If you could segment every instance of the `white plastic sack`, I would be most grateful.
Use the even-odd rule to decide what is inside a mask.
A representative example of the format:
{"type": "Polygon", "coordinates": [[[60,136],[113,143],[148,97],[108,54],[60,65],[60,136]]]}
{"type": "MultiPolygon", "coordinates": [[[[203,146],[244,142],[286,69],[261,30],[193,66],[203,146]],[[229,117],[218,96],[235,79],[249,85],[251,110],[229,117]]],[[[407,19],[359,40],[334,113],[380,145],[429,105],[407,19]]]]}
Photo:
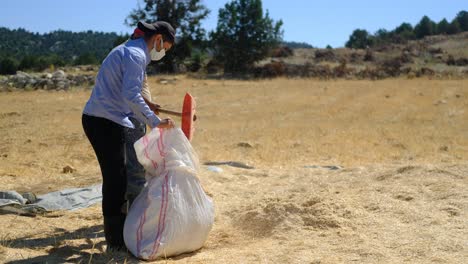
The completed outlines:
{"type": "Polygon", "coordinates": [[[199,164],[197,156],[186,137],[180,129],[171,129],[167,130],[153,129],[150,133],[139,140],[134,145],[139,162],[143,165],[146,170],[147,185],[133,203],[127,216],[124,228],[124,238],[127,248],[137,257],[147,260],[154,260],[160,257],[167,257],[197,250],[202,247],[214,222],[214,208],[212,200],[205,194],[196,175],[199,164]]]}

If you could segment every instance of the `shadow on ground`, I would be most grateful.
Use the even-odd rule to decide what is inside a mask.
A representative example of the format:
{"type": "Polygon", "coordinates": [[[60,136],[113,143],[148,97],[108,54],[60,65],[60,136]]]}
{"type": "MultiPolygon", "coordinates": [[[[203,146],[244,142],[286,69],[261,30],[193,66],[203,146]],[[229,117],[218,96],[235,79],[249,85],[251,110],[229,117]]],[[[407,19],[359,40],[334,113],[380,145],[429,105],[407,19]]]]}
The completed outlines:
{"type": "Polygon", "coordinates": [[[94,226],[81,228],[71,232],[60,228],[55,229],[51,236],[43,238],[38,238],[22,237],[5,241],[5,245],[10,248],[24,249],[22,248],[33,249],[47,248],[51,246],[53,247],[47,250],[47,255],[38,256],[10,261],[5,263],[14,264],[39,263],[99,263],[113,261],[119,261],[131,263],[135,260],[130,254],[124,253],[109,254],[105,253],[105,241],[96,242],[96,238],[102,238],[104,235],[101,224],[94,226]],[[79,244],[73,245],[72,240],[81,240],[79,244]],[[84,238],[85,243],[81,242],[84,238]]]}
{"type": "MultiPolygon", "coordinates": [[[[140,263],[140,261],[127,252],[105,253],[105,241],[95,242],[99,238],[103,238],[104,234],[101,225],[81,228],[71,232],[57,227],[51,236],[43,238],[36,238],[22,237],[5,241],[6,248],[27,249],[35,249],[46,248],[52,246],[52,248],[48,249],[46,255],[38,256],[5,262],[7,264],[53,263],[140,263]],[[73,246],[72,240],[81,240],[73,246]]],[[[200,252],[200,250],[177,256],[169,259],[178,260],[194,256],[200,252]]]]}

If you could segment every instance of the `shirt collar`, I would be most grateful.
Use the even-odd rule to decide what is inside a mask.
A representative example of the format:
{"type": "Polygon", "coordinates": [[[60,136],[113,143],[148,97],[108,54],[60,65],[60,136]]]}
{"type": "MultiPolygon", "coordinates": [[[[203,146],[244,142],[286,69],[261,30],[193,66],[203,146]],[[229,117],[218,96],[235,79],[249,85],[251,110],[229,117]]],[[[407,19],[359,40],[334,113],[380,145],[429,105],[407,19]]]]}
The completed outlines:
{"type": "Polygon", "coordinates": [[[143,37],[140,37],[140,38],[133,40],[130,41],[134,41],[134,46],[141,48],[145,52],[146,60],[146,65],[148,65],[151,61],[151,56],[149,50],[148,52],[148,47],[146,43],[146,42],[143,37]]]}

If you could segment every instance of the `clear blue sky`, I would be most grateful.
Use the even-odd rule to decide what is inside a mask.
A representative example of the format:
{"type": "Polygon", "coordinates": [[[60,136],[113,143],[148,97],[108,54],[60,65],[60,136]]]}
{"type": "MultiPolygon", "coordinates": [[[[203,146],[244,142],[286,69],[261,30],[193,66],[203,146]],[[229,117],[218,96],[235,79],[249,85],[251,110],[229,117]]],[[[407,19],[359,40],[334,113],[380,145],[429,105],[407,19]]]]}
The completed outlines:
{"type": "MultiPolygon", "coordinates": [[[[329,44],[335,47],[343,46],[354,29],[363,28],[373,33],[380,28],[391,30],[403,22],[408,22],[414,25],[425,15],[436,21],[446,18],[450,21],[461,10],[468,10],[468,0],[349,0],[329,0],[325,1],[303,0],[263,0],[264,9],[268,9],[272,18],[276,20],[283,19],[284,39],[288,41],[306,42],[316,46],[323,47],[329,44]]],[[[0,6],[0,26],[13,29],[20,27],[30,31],[42,33],[60,29],[75,31],[83,31],[87,30],[122,33],[129,33],[133,30],[124,24],[124,20],[131,10],[137,6],[137,0],[2,0],[0,6]]],[[[203,25],[207,31],[212,30],[216,27],[218,10],[229,1],[223,0],[202,0],[211,11],[209,18],[204,21],[203,25]]]]}

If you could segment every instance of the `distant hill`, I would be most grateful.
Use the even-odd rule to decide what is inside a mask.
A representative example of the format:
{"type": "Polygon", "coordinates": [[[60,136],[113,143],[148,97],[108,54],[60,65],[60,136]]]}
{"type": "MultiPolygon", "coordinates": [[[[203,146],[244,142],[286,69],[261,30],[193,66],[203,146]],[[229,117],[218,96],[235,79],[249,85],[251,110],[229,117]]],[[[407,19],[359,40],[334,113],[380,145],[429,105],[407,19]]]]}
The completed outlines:
{"type": "Polygon", "coordinates": [[[292,49],[305,48],[314,48],[313,46],[307,43],[303,42],[286,41],[282,43],[283,45],[292,49]]]}
{"type": "Polygon", "coordinates": [[[279,56],[268,58],[260,62],[254,72],[255,76],[268,78],[280,76],[295,77],[312,77],[328,79],[334,78],[381,79],[393,77],[406,76],[410,78],[426,76],[432,78],[468,78],[468,32],[449,35],[437,35],[427,36],[422,39],[410,40],[405,43],[390,43],[364,49],[343,48],[331,49],[297,49],[289,56],[279,56]]]}
{"type": "Polygon", "coordinates": [[[83,32],[75,32],[59,30],[44,34],[34,33],[21,28],[12,30],[4,27],[0,27],[0,60],[7,58],[15,60],[20,64],[25,58],[31,60],[35,59],[38,60],[38,57],[47,58],[54,57],[57,61],[70,64],[79,59],[87,59],[91,62],[96,61],[101,61],[107,54],[114,45],[114,43],[120,36],[115,33],[109,33],[89,31],[83,32]]]}

